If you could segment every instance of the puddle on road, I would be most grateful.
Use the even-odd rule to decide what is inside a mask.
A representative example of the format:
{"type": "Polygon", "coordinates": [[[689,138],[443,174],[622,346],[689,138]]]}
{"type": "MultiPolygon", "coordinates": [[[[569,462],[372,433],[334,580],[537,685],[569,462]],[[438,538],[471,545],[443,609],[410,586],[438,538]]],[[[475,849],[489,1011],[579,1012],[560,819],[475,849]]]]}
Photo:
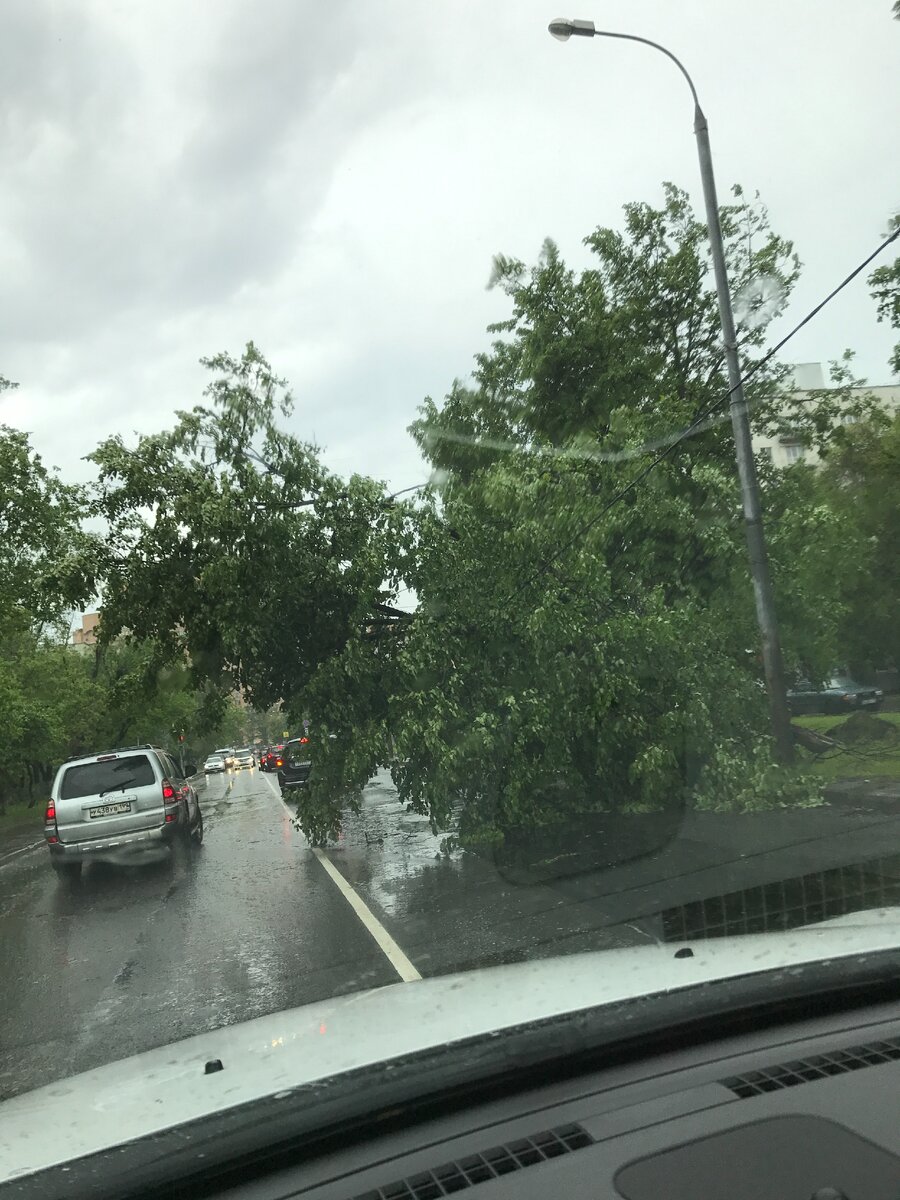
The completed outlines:
{"type": "Polygon", "coordinates": [[[365,786],[360,814],[347,813],[340,837],[329,848],[339,860],[350,883],[363,889],[388,916],[400,916],[429,907],[428,894],[439,894],[445,899],[462,886],[464,877],[476,863],[459,848],[446,852],[442,845],[447,834],[433,834],[427,817],[409,811],[399,799],[388,770],[383,769],[365,786]]]}

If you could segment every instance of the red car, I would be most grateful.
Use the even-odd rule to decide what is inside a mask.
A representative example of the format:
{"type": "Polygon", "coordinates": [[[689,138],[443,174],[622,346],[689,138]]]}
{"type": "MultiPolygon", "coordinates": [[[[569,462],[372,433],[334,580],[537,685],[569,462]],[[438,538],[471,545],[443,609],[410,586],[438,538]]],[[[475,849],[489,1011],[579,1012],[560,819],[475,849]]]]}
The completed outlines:
{"type": "Polygon", "coordinates": [[[284,746],[283,743],[267,749],[261,759],[261,768],[266,771],[277,771],[283,764],[283,752],[284,746]]]}

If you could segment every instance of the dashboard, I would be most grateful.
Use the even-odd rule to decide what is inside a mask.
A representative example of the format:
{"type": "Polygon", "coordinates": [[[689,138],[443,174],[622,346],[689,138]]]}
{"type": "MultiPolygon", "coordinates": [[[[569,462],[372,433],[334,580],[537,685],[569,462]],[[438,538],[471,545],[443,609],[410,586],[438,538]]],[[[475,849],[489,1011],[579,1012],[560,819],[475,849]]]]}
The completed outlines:
{"type": "Polygon", "coordinates": [[[257,1200],[432,1200],[465,1192],[473,1200],[555,1200],[900,1200],[900,1012],[892,1003],[842,1017],[810,1017],[785,1028],[743,1033],[715,1043],[674,1049],[663,1055],[547,1084],[329,1151],[255,1180],[246,1180],[215,1194],[257,1200]]]}

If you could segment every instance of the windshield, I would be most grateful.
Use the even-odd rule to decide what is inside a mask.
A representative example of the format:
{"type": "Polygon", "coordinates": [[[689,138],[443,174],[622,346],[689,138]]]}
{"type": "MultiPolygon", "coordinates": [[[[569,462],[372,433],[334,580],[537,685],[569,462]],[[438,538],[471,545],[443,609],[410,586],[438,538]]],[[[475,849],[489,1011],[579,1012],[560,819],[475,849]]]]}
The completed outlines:
{"type": "MultiPolygon", "coordinates": [[[[868,921],[900,904],[900,204],[889,133],[900,99],[893,0],[765,0],[759,5],[598,4],[573,28],[536,0],[328,3],[165,0],[149,5],[13,0],[0,6],[3,77],[0,292],[0,1107],[41,1087],[116,1063],[139,1088],[138,1056],[206,1033],[393,986],[414,1006],[438,977],[535,964],[561,980],[565,956],[592,955],[605,966],[692,943],[770,937],[799,958],[827,921],[868,921]]],[[[365,1051],[324,1031],[316,1054],[349,1070],[365,1051]]],[[[514,984],[478,1020],[502,1028],[514,984]]]]}

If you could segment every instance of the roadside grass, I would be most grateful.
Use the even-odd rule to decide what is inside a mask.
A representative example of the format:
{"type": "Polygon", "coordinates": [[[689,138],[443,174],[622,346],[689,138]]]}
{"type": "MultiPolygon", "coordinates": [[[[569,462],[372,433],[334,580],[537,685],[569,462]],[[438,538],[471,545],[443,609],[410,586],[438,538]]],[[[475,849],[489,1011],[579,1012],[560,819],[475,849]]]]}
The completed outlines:
{"type": "MultiPolygon", "coordinates": [[[[873,716],[894,726],[897,732],[896,740],[876,739],[848,743],[839,751],[827,751],[819,756],[800,748],[799,754],[804,770],[820,777],[827,782],[844,779],[864,779],[883,778],[900,780],[900,712],[881,711],[873,716]]],[[[796,724],[824,735],[830,735],[846,718],[836,715],[823,716],[800,716],[793,719],[796,724]]]]}
{"type": "Polygon", "coordinates": [[[44,807],[39,802],[29,808],[25,802],[9,803],[0,817],[0,846],[11,838],[28,833],[32,833],[37,837],[41,836],[43,828],[43,819],[44,807]]]}

